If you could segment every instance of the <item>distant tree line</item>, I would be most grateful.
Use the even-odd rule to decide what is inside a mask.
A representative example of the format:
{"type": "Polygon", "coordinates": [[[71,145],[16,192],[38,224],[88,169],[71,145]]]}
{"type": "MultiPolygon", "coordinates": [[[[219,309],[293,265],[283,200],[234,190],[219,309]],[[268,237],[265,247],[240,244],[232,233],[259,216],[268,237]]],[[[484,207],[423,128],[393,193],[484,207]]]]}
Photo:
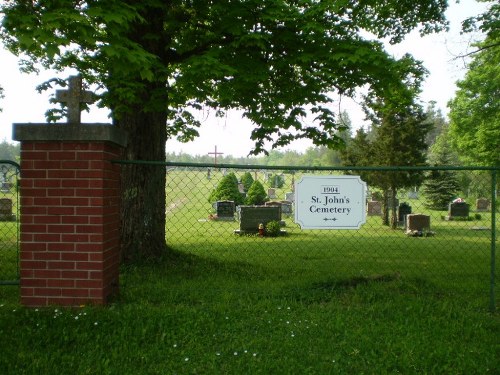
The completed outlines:
{"type": "Polygon", "coordinates": [[[20,145],[18,144],[13,144],[8,142],[4,139],[0,144],[0,160],[7,160],[14,161],[18,163],[19,163],[20,159],[20,145]]]}

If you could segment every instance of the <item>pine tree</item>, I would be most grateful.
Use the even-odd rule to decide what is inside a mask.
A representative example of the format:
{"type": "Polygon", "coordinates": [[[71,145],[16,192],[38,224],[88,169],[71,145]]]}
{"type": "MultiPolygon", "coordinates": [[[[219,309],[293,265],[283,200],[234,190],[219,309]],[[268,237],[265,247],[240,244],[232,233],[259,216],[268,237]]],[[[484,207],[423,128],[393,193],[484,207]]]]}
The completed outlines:
{"type": "Polygon", "coordinates": [[[212,191],[209,198],[209,202],[211,203],[224,200],[234,201],[236,205],[241,205],[244,199],[242,195],[238,189],[238,182],[236,177],[234,173],[229,173],[222,178],[216,189],[212,191]]]}
{"type": "MultiPolygon", "coordinates": [[[[457,194],[460,189],[460,185],[455,171],[447,170],[432,170],[426,175],[426,179],[423,185],[423,192],[426,197],[426,207],[438,210],[446,210],[448,205],[457,194]]],[[[436,139],[436,141],[430,150],[428,158],[429,162],[437,166],[441,166],[452,165],[457,160],[457,156],[451,149],[448,139],[448,128],[444,127],[442,132],[436,139]]]]}
{"type": "Polygon", "coordinates": [[[245,203],[249,205],[261,205],[265,203],[268,199],[267,200],[267,195],[263,186],[262,183],[256,180],[252,184],[250,188],[247,193],[247,197],[246,198],[245,203]]]}
{"type": "Polygon", "coordinates": [[[243,183],[244,191],[246,192],[249,190],[254,180],[251,173],[249,172],[245,172],[242,177],[241,180],[242,185],[243,183]]]}

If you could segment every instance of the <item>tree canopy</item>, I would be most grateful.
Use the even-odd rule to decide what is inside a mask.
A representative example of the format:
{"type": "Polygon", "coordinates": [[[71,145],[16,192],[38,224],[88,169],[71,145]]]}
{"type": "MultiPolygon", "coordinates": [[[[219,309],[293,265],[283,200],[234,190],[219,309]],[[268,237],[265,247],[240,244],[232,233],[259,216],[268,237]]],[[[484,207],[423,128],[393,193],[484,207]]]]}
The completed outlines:
{"type": "Polygon", "coordinates": [[[35,62],[54,69],[76,68],[89,83],[98,83],[106,89],[101,96],[101,104],[111,108],[116,118],[130,111],[134,103],[153,111],[169,111],[168,135],[188,139],[196,135],[196,122],[187,110],[202,104],[216,109],[241,108],[246,116],[257,124],[252,136],[256,143],[256,152],[262,151],[266,140],[285,145],[295,138],[309,137],[319,144],[334,144],[337,140],[334,130],[337,124],[328,106],[332,102],[331,91],[351,96],[356,88],[366,85],[382,96],[390,81],[396,83],[408,74],[413,63],[408,55],[398,62],[384,51],[381,43],[363,38],[360,31],[364,30],[379,38],[388,37],[394,42],[401,41],[405,34],[418,26],[423,34],[445,27],[443,12],[447,1],[370,1],[356,2],[334,1],[325,2],[298,0],[285,2],[275,0],[217,1],[211,2],[178,0],[118,1],[114,0],[61,2],[43,0],[35,2],[15,1],[5,3],[0,9],[4,16],[0,36],[10,50],[25,57],[23,67],[27,70],[35,69],[35,62]],[[309,111],[315,118],[305,120],[309,111]]]}
{"type": "MultiPolygon", "coordinates": [[[[461,160],[469,164],[500,166],[500,43],[495,47],[488,47],[475,54],[464,79],[457,82],[458,90],[454,99],[449,103],[450,111],[450,135],[454,145],[459,151],[461,155],[461,160]]],[[[488,38],[477,47],[492,45],[493,41],[488,38]]],[[[496,42],[500,42],[500,38],[496,42]]]]}
{"type": "MultiPolygon", "coordinates": [[[[447,28],[444,14],[447,0],[366,0],[362,1],[272,0],[167,0],[87,0],[65,1],[39,0],[2,2],[0,12],[3,16],[0,37],[9,50],[24,58],[21,64],[26,71],[33,71],[39,66],[61,70],[74,67],[86,81],[103,87],[99,96],[100,104],[111,109],[114,123],[128,133],[130,141],[125,152],[126,159],[165,160],[165,140],[177,136],[186,141],[196,136],[198,124],[191,111],[204,106],[222,113],[229,108],[237,108],[256,125],[250,137],[255,141],[255,154],[264,151],[268,144],[279,146],[301,138],[311,138],[315,144],[333,147],[343,143],[336,130],[341,127],[332,107],[335,94],[353,96],[357,88],[364,87],[375,97],[414,95],[407,88],[408,82],[418,83],[426,71],[408,55],[398,60],[388,54],[375,38],[387,38],[394,43],[401,41],[408,32],[417,28],[424,34],[447,28]]],[[[127,165],[122,168],[122,242],[126,260],[141,256],[157,257],[165,250],[165,171],[154,167],[127,165]]]]}

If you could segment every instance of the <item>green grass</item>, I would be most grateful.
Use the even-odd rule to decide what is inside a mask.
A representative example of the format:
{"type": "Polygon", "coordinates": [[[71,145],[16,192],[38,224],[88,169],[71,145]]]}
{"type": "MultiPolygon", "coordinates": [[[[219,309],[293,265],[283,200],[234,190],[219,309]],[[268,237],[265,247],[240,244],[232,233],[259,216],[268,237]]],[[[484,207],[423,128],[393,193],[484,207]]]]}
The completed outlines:
{"type": "Polygon", "coordinates": [[[379,217],[370,217],[359,231],[300,230],[290,218],[286,220],[287,235],[276,238],[234,235],[238,223],[206,220],[212,209],[206,199],[216,178],[207,181],[205,172],[169,172],[168,185],[167,240],[173,251],[161,261],[127,266],[121,271],[121,295],[109,307],[100,307],[25,309],[18,304],[18,287],[0,287],[0,374],[381,374],[392,373],[415,374],[500,374],[500,316],[489,311],[491,232],[473,230],[473,226],[489,226],[490,213],[482,213],[481,219],[470,222],[452,222],[441,220],[443,213],[426,211],[421,202],[412,201],[413,211],[429,213],[434,237],[420,238],[407,237],[402,231],[381,226],[379,217]]]}
{"type": "Polygon", "coordinates": [[[138,265],[122,270],[122,296],[108,308],[86,306],[78,309],[49,308],[36,310],[22,308],[16,304],[13,289],[1,288],[0,331],[2,342],[0,365],[4,374],[34,373],[39,374],[69,373],[74,374],[211,374],[274,373],[279,374],[378,373],[462,373],[473,374],[498,373],[499,317],[474,303],[454,298],[427,281],[396,274],[342,278],[332,277],[313,281],[290,272],[287,279],[280,275],[267,276],[267,269],[236,262],[220,262],[191,255],[178,255],[155,264],[138,265]],[[290,283],[288,278],[294,278],[297,283],[290,283]]]}

